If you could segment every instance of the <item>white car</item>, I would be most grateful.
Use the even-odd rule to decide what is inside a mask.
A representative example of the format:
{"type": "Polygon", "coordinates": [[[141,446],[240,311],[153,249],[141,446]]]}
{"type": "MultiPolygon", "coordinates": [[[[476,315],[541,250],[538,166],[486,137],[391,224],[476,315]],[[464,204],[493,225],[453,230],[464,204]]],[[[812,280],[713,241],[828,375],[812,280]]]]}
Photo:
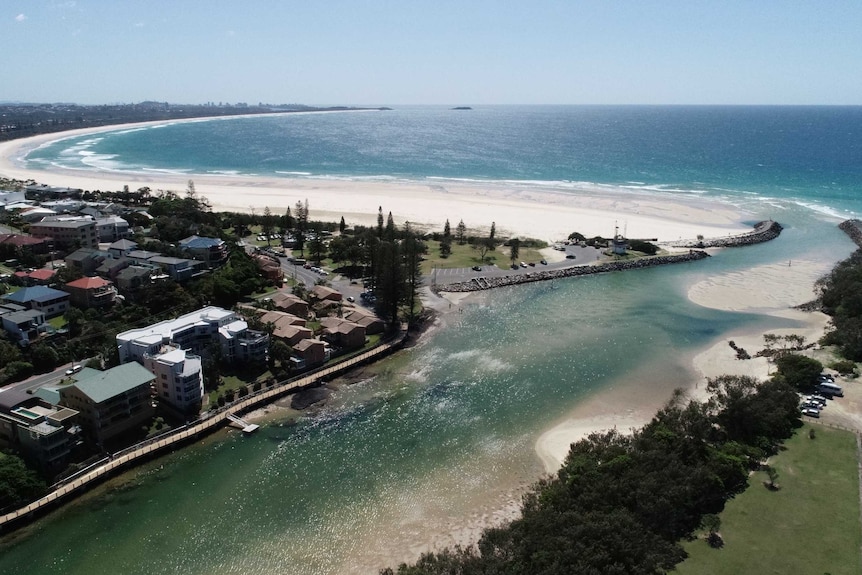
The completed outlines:
{"type": "Polygon", "coordinates": [[[69,376],[74,374],[82,370],[83,366],[79,364],[77,364],[66,370],[65,375],[69,376]]]}

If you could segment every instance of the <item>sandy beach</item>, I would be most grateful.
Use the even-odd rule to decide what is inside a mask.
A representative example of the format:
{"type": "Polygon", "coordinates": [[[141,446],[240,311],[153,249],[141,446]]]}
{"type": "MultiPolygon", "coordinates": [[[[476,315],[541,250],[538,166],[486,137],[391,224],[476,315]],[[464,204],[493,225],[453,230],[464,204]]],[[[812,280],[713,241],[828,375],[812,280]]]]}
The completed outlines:
{"type": "Polygon", "coordinates": [[[144,126],[149,124],[131,124],[65,132],[0,143],[0,176],[51,185],[96,190],[149,187],[154,191],[163,190],[184,191],[190,178],[194,181],[198,194],[207,198],[215,210],[250,212],[268,207],[278,214],[308,198],[312,218],[336,220],[343,216],[348,224],[375,225],[379,206],[399,223],[409,222],[431,229],[441,229],[447,218],[453,226],[462,219],[470,230],[486,230],[495,221],[498,233],[554,241],[566,238],[574,230],[589,236],[611,237],[617,224],[631,238],[656,238],[663,241],[694,238],[699,234],[709,238],[746,232],[750,229],[741,223],[748,215],[730,206],[693,197],[656,197],[647,193],[623,189],[571,188],[565,190],[533,183],[468,182],[433,179],[418,181],[358,181],[316,178],[288,178],[195,174],[136,173],[127,172],[27,169],[22,159],[28,152],[50,142],[69,137],[144,126]]]}
{"type": "MultiPolygon", "coordinates": [[[[813,282],[831,269],[832,262],[801,260],[788,264],[764,265],[711,277],[691,286],[688,292],[689,300],[702,306],[729,311],[750,312],[799,322],[799,327],[769,329],[770,333],[779,335],[796,334],[804,336],[808,342],[816,342],[823,334],[830,318],[819,312],[803,312],[791,308],[814,299],[813,282]]],[[[548,473],[555,473],[563,463],[571,444],[595,432],[617,428],[622,433],[641,427],[649,421],[671,396],[672,388],[651,386],[647,391],[634,380],[625,384],[598,392],[581,404],[566,417],[540,436],[536,443],[536,452],[548,473]]],[[[739,330],[725,335],[691,357],[692,378],[689,387],[682,389],[690,399],[706,399],[706,379],[722,375],[745,375],[763,379],[769,377],[770,366],[765,358],[739,360],[728,342],[733,341],[752,355],[763,348],[763,330],[739,330]]]]}

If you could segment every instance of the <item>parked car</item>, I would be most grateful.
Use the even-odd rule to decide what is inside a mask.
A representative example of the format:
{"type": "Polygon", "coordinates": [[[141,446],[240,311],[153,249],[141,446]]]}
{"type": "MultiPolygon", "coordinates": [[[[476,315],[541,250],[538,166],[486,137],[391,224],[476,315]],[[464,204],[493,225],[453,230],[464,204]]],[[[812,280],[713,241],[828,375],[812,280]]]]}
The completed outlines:
{"type": "Polygon", "coordinates": [[[566,259],[576,259],[576,256],[573,254],[567,254],[566,257],[566,259]]]}
{"type": "Polygon", "coordinates": [[[803,408],[801,411],[803,415],[806,415],[813,418],[819,418],[820,413],[817,409],[807,408],[803,408]]]}
{"type": "Polygon", "coordinates": [[[540,260],[540,264],[545,265],[549,264],[548,263],[545,259],[541,259],[543,260],[540,260]]]}
{"type": "Polygon", "coordinates": [[[521,263],[520,261],[520,267],[522,268],[526,268],[528,267],[526,263],[522,261],[521,263]]]}
{"type": "Polygon", "coordinates": [[[65,370],[65,375],[69,376],[74,374],[77,373],[82,370],[83,366],[79,364],[75,364],[77,365],[73,365],[70,369],[65,370]]]}
{"type": "Polygon", "coordinates": [[[352,296],[348,296],[346,299],[347,301],[352,303],[355,302],[355,298],[352,296]]]}
{"type": "Polygon", "coordinates": [[[477,265],[473,265],[471,269],[478,272],[482,270],[483,269],[479,266],[477,265]]]}

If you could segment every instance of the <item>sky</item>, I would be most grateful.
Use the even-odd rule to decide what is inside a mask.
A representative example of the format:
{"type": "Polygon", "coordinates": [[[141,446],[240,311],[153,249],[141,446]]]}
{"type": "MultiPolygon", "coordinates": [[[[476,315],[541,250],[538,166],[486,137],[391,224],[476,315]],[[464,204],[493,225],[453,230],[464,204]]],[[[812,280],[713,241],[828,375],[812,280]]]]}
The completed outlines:
{"type": "Polygon", "coordinates": [[[329,1],[183,0],[0,0],[0,101],[95,104],[129,103],[152,100],[180,103],[231,102],[325,105],[645,104],[862,104],[862,1],[610,0],[455,0],[329,1]]]}

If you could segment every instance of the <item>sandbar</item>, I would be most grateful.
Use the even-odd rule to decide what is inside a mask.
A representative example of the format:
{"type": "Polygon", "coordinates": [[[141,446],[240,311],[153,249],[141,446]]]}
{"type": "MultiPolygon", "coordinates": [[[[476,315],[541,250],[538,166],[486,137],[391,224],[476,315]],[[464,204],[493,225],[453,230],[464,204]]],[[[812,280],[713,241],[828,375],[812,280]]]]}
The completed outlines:
{"type": "Polygon", "coordinates": [[[147,186],[154,192],[161,190],[184,191],[190,179],[194,181],[197,194],[206,197],[216,211],[261,212],[266,207],[279,216],[307,198],[312,218],[338,221],[343,216],[348,224],[375,225],[379,206],[399,224],[407,222],[425,229],[441,229],[447,218],[453,227],[462,219],[470,230],[487,230],[494,221],[500,236],[530,237],[557,242],[576,230],[588,236],[612,237],[616,226],[629,237],[665,241],[694,238],[699,234],[710,239],[750,231],[742,222],[752,216],[728,204],[683,195],[659,197],[651,193],[619,187],[582,184],[563,187],[532,182],[464,181],[432,178],[411,180],[349,180],[308,177],[287,177],[213,174],[172,174],[148,172],[77,170],[54,168],[42,170],[27,167],[23,159],[29,151],[53,141],[75,136],[177,122],[172,121],[110,126],[43,135],[0,143],[0,175],[8,178],[87,190],[120,190],[127,184],[132,191],[147,186]]]}
{"type": "MultiPolygon", "coordinates": [[[[827,328],[829,317],[819,312],[804,312],[792,308],[815,299],[814,282],[830,270],[835,262],[819,260],[794,260],[790,266],[786,263],[756,266],[748,269],[716,275],[690,286],[688,296],[691,301],[703,306],[721,310],[763,314],[767,322],[769,317],[794,320],[799,327],[779,327],[767,330],[778,335],[797,334],[805,337],[807,342],[817,342],[827,328]]],[[[596,392],[540,436],[536,443],[536,452],[548,473],[554,473],[562,466],[571,444],[593,433],[614,429],[624,433],[644,426],[670,398],[674,389],[651,386],[647,390],[632,378],[614,387],[596,392]]],[[[752,356],[763,347],[763,328],[745,329],[729,333],[690,356],[692,377],[689,385],[682,390],[688,398],[698,400],[706,399],[706,379],[723,375],[745,375],[764,380],[769,377],[771,366],[764,357],[740,361],[729,344],[732,339],[737,346],[747,349],[752,356]]]]}

